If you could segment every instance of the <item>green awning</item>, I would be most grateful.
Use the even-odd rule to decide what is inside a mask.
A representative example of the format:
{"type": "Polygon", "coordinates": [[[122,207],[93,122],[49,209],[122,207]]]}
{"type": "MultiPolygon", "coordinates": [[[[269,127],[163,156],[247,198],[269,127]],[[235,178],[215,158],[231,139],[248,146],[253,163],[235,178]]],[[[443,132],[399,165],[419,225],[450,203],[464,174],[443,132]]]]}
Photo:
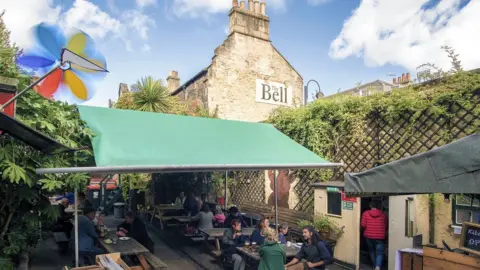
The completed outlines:
{"type": "Polygon", "coordinates": [[[345,173],[345,193],[359,193],[419,194],[434,193],[480,194],[480,134],[474,134],[446,145],[434,149],[423,153],[388,163],[360,173],[345,173]]]}
{"type": "Polygon", "coordinates": [[[38,169],[37,173],[95,172],[116,173],[139,172],[221,171],[232,170],[321,168],[342,166],[340,164],[330,163],[289,138],[269,124],[225,120],[144,112],[85,106],[79,106],[79,111],[82,118],[95,135],[92,141],[95,159],[97,167],[81,168],[64,168],[38,169]]]}

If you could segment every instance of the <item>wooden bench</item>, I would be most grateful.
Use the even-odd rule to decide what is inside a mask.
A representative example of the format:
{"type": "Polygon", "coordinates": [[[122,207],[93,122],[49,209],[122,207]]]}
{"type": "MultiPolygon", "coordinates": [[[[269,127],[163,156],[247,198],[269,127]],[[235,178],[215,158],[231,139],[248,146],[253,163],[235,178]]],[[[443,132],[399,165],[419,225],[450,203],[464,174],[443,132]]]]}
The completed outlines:
{"type": "Polygon", "coordinates": [[[149,252],[147,253],[142,254],[147,263],[155,270],[158,269],[164,269],[168,267],[168,265],[166,264],[152,253],[149,252]]]}
{"type": "Polygon", "coordinates": [[[301,230],[299,223],[301,220],[313,221],[313,214],[310,214],[286,208],[280,207],[278,207],[278,221],[279,225],[286,225],[290,228],[294,230],[299,231],[301,230]]]}
{"type": "Polygon", "coordinates": [[[272,218],[274,213],[273,210],[273,206],[268,205],[262,202],[250,202],[246,203],[243,203],[239,205],[239,211],[248,215],[251,214],[255,214],[257,215],[253,218],[256,218],[259,216],[270,218],[272,218]]]}

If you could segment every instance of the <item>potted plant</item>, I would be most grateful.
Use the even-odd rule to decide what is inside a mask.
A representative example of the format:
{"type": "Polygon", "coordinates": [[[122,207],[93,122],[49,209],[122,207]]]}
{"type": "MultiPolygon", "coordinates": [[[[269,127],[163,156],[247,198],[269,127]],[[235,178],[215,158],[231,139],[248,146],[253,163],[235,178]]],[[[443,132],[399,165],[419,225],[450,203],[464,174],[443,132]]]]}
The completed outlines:
{"type": "MultiPolygon", "coordinates": [[[[212,176],[212,185],[216,195],[219,204],[224,204],[225,196],[225,174],[223,173],[214,173],[212,176]]],[[[227,178],[227,194],[230,194],[229,190],[229,186],[231,185],[233,181],[231,178],[227,178]]]]}

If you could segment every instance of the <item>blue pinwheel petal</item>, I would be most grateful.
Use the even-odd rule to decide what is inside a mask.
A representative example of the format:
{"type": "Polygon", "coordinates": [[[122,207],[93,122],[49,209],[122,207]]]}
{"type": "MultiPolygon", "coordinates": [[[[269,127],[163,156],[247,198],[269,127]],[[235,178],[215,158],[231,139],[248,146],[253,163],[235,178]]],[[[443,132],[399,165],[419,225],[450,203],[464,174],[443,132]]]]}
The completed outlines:
{"type": "Polygon", "coordinates": [[[31,68],[40,68],[47,67],[54,64],[56,62],[54,61],[40,56],[30,55],[21,55],[17,60],[17,64],[24,67],[31,68]]]}
{"type": "Polygon", "coordinates": [[[56,59],[60,59],[62,49],[66,42],[65,37],[62,32],[58,27],[44,23],[41,23],[34,28],[34,32],[37,40],[40,45],[56,59]]]}

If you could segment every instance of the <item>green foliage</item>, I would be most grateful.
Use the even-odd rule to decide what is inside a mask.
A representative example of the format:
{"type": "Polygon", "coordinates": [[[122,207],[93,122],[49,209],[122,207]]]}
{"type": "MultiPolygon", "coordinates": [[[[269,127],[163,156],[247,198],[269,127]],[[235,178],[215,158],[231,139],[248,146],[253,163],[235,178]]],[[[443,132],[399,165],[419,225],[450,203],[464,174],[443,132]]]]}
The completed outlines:
{"type": "MultiPolygon", "coordinates": [[[[88,174],[54,175],[48,175],[40,176],[35,173],[35,168],[42,167],[68,167],[93,165],[93,156],[89,149],[91,133],[80,119],[75,106],[44,99],[33,91],[28,91],[16,102],[16,119],[30,127],[46,135],[71,148],[87,148],[74,154],[68,153],[48,156],[13,138],[6,134],[0,135],[0,170],[1,174],[0,197],[0,269],[12,269],[11,258],[16,256],[21,252],[31,250],[42,237],[41,224],[45,225],[57,219],[59,214],[57,208],[51,205],[47,197],[50,192],[58,190],[71,190],[75,187],[83,188],[89,179],[88,174]]],[[[19,74],[14,61],[18,48],[10,45],[9,34],[0,16],[0,76],[19,79],[18,89],[22,89],[30,83],[31,79],[19,74]]]]}
{"type": "Polygon", "coordinates": [[[325,233],[329,235],[329,238],[336,239],[338,239],[343,233],[343,229],[339,227],[338,223],[336,222],[332,219],[325,215],[322,215],[315,217],[314,221],[301,220],[299,223],[299,227],[302,228],[309,226],[311,226],[321,233],[325,233]]]}
{"type": "MultiPolygon", "coordinates": [[[[480,74],[470,72],[460,71],[452,75],[438,79],[430,83],[392,90],[390,93],[379,93],[369,96],[337,95],[316,100],[307,106],[299,108],[283,108],[275,110],[271,115],[268,121],[288,136],[309,149],[331,161],[341,162],[340,148],[343,144],[354,139],[359,142],[367,143],[372,139],[365,135],[367,121],[373,117],[382,120],[394,128],[399,119],[406,115],[412,115],[409,121],[408,133],[404,134],[399,144],[408,139],[414,129],[414,125],[422,114],[426,112],[431,113],[435,117],[441,117],[454,121],[454,115],[451,108],[458,105],[471,110],[478,101],[478,96],[473,93],[480,88],[480,74]]],[[[319,170],[306,175],[312,179],[329,180],[331,175],[323,170],[319,170]]],[[[480,121],[476,121],[475,125],[467,128],[468,133],[480,132],[480,121]]],[[[451,130],[444,130],[442,134],[446,141],[454,140],[451,130]]],[[[473,111],[475,119],[480,119],[480,107],[473,111]]]]}
{"type": "Polygon", "coordinates": [[[141,78],[135,85],[136,90],[133,94],[133,108],[134,110],[150,112],[168,112],[171,108],[171,98],[168,90],[163,84],[161,80],[157,80],[150,76],[146,76],[148,77],[141,78]]]}

